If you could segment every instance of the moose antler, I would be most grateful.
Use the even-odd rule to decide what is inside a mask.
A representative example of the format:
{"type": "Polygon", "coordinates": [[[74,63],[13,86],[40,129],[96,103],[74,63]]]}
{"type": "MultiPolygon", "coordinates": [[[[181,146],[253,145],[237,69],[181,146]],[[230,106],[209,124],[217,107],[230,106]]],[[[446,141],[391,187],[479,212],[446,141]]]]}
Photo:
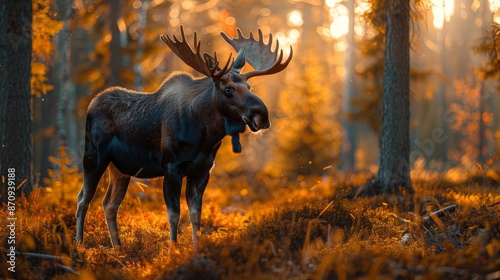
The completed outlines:
{"type": "Polygon", "coordinates": [[[222,69],[217,66],[220,64],[215,51],[213,58],[209,55],[205,53],[202,55],[200,51],[201,41],[197,39],[197,34],[195,30],[194,35],[194,44],[195,52],[188,44],[186,39],[183,26],[181,24],[180,27],[181,39],[179,40],[175,35],[171,38],[162,34],[160,38],[178,57],[193,69],[213,79],[219,79],[228,72],[229,72],[232,67],[233,63],[232,55],[230,55],[225,65],[222,69]]]}
{"type": "Polygon", "coordinates": [[[245,59],[255,70],[242,74],[247,79],[257,76],[278,73],[286,68],[291,60],[293,55],[293,50],[290,45],[290,54],[286,61],[282,63],[283,57],[283,50],[280,50],[278,56],[279,44],[278,40],[276,40],[276,46],[274,51],[271,50],[272,39],[272,34],[269,35],[269,39],[267,45],[263,41],[262,29],[258,29],[258,40],[255,40],[251,31],[249,38],[245,38],[239,28],[237,30],[238,36],[232,39],[225,33],[221,31],[221,35],[227,43],[228,43],[234,48],[236,52],[240,52],[240,50],[245,50],[245,59]]]}

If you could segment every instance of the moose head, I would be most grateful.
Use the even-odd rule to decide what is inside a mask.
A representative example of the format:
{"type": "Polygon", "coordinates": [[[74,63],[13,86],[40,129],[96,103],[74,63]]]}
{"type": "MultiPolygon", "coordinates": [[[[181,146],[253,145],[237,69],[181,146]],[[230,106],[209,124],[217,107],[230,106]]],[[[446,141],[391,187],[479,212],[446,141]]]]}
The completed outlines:
{"type": "Polygon", "coordinates": [[[269,35],[268,43],[264,43],[262,30],[258,28],[258,39],[256,40],[251,31],[249,38],[245,38],[238,27],[237,31],[238,37],[231,39],[224,31],[219,34],[237,53],[236,59],[232,59],[231,53],[223,68],[219,67],[220,62],[215,51],[213,57],[206,53],[200,54],[201,41],[197,39],[196,30],[194,34],[193,50],[187,42],[182,24],[180,28],[181,38],[162,35],[160,37],[163,42],[168,45],[175,54],[190,67],[202,74],[213,79],[216,89],[220,94],[215,95],[214,102],[228,118],[226,122],[227,133],[233,137],[233,151],[240,152],[241,148],[238,139],[238,133],[244,130],[246,124],[253,133],[261,129],[268,129],[270,125],[267,107],[260,98],[250,91],[250,84],[246,81],[253,77],[278,73],[287,67],[293,56],[293,50],[291,46],[288,58],[283,62],[284,53],[279,48],[279,41],[276,40],[275,50],[272,50],[272,34],[269,35]],[[254,70],[246,73],[241,73],[246,62],[252,66],[254,70]]]}

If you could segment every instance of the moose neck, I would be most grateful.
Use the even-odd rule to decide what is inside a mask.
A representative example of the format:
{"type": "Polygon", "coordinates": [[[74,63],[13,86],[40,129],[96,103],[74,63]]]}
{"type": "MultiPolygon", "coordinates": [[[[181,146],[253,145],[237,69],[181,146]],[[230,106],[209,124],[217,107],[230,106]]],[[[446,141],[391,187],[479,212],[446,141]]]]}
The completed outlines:
{"type": "Polygon", "coordinates": [[[198,81],[205,85],[209,84],[203,92],[196,95],[191,104],[192,112],[200,122],[202,122],[207,131],[211,141],[215,145],[221,141],[227,135],[232,136],[232,142],[233,152],[240,153],[242,149],[238,134],[244,132],[245,128],[245,124],[241,121],[232,119],[224,115],[222,111],[217,108],[216,101],[217,97],[214,95],[219,93],[218,92],[212,78],[203,78],[198,81]]]}

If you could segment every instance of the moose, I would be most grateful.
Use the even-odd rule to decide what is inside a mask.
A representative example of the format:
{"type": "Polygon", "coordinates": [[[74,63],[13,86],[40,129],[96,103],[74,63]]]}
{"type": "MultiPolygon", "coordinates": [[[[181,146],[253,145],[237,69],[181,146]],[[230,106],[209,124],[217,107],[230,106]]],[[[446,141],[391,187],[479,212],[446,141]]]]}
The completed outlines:
{"type": "Polygon", "coordinates": [[[194,31],[194,50],[187,42],[183,26],[180,25],[180,38],[161,35],[160,39],[185,63],[206,77],[196,78],[185,72],[174,72],[152,93],[137,92],[119,87],[111,87],[100,92],[90,103],[86,119],[85,151],[83,157],[83,185],[77,197],[76,224],[76,242],[83,242],[85,218],[101,177],[107,168],[109,175],[109,184],[102,203],[111,240],[114,247],[120,245],[117,222],[118,209],[126,194],[131,177],[144,178],[164,177],[163,192],[170,229],[170,239],[173,246],[177,245],[177,232],[179,221],[182,180],[186,176],[186,196],[192,228],[194,251],[198,246],[198,234],[201,222],[202,198],[207,185],[216,154],[226,134],[232,137],[233,152],[240,153],[242,148],[238,137],[248,127],[253,132],[270,128],[270,122],[267,108],[262,100],[251,91],[247,80],[254,77],[278,73],[287,67],[293,56],[292,47],[286,60],[277,40],[273,51],[271,46],[273,38],[270,33],[268,42],[264,43],[262,30],[258,28],[258,39],[254,38],[252,32],[247,39],[238,27],[237,37],[231,38],[223,31],[219,34],[238,53],[234,59],[231,54],[224,66],[220,68],[216,51],[213,56],[200,52],[201,42],[194,31]],[[251,64],[253,71],[240,73],[245,63],[251,64]]]}

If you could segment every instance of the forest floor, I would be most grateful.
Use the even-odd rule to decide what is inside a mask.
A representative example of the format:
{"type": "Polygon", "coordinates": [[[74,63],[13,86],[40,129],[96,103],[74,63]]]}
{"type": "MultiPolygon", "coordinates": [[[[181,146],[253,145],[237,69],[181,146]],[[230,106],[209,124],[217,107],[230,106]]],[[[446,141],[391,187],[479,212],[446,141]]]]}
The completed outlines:
{"type": "MultiPolygon", "coordinates": [[[[121,248],[112,248],[101,204],[107,179],[103,179],[87,216],[84,244],[74,245],[76,196],[81,184],[81,175],[77,173],[56,177],[48,188],[38,189],[27,198],[21,197],[16,198],[15,273],[8,271],[8,240],[10,229],[5,226],[0,227],[0,242],[4,244],[0,259],[1,277],[23,279],[265,279],[500,279],[500,203],[500,179],[497,173],[491,172],[478,176],[465,178],[459,169],[445,174],[420,171],[412,173],[415,194],[411,197],[391,197],[353,198],[355,191],[368,180],[367,174],[339,175],[325,177],[298,177],[290,180],[239,176],[213,176],[205,193],[202,216],[202,231],[200,251],[193,255],[191,229],[186,203],[182,200],[178,250],[170,250],[167,218],[161,192],[161,180],[153,180],[147,185],[142,181],[133,181],[119,212],[118,221],[122,243],[121,248]],[[445,212],[431,220],[426,216],[453,204],[457,210],[445,212]]],[[[8,217],[7,207],[2,207],[1,214],[8,217]]]]}

